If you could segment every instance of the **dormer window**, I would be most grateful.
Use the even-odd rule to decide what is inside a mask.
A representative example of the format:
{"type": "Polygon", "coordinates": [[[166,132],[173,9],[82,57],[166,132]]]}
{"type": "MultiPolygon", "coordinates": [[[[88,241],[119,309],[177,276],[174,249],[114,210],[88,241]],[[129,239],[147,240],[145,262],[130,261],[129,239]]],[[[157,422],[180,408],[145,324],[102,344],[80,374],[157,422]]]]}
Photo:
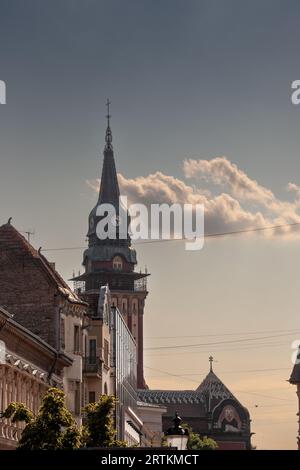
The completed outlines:
{"type": "Polygon", "coordinates": [[[121,257],[119,256],[115,256],[113,259],[113,269],[117,271],[121,271],[123,267],[123,262],[121,257]]]}

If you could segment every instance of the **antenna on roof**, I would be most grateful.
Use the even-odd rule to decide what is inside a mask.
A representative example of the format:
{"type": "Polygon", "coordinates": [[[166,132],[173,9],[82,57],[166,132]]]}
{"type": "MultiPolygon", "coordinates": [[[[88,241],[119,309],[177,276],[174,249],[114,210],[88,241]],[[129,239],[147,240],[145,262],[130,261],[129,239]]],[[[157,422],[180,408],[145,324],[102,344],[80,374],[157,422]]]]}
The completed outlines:
{"type": "Polygon", "coordinates": [[[30,239],[31,235],[33,236],[35,235],[35,231],[33,230],[32,232],[31,229],[29,229],[26,231],[23,232],[27,235],[27,239],[30,244],[30,239]]]}

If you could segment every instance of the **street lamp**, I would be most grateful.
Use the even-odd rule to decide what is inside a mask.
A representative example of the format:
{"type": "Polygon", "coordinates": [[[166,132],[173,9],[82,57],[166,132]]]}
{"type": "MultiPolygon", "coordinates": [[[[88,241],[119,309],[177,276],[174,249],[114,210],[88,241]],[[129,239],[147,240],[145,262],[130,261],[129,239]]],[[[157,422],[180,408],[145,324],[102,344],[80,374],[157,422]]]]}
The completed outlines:
{"type": "Polygon", "coordinates": [[[167,441],[168,447],[175,447],[179,450],[183,450],[187,449],[187,443],[189,438],[189,434],[188,430],[183,428],[180,424],[181,424],[182,420],[178,415],[177,411],[174,418],[173,419],[174,426],[168,429],[165,433],[165,434],[167,441]]]}

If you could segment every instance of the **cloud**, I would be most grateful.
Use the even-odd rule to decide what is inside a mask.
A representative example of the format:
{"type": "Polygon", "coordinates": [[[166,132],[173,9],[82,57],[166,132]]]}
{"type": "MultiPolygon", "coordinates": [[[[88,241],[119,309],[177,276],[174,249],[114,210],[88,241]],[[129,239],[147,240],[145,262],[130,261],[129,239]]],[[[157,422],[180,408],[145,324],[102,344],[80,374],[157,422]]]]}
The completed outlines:
{"type": "MultiPolygon", "coordinates": [[[[286,188],[290,193],[295,192],[295,199],[291,202],[278,199],[271,190],[263,186],[250,177],[235,164],[231,162],[225,157],[218,157],[210,160],[202,160],[188,159],[183,162],[183,170],[185,181],[163,173],[159,171],[151,174],[130,179],[119,173],[118,178],[121,194],[127,196],[129,203],[142,203],[146,205],[167,203],[194,204],[204,204],[205,210],[205,230],[206,234],[253,229],[268,226],[300,223],[300,187],[293,183],[289,183],[286,188]],[[189,183],[192,179],[194,184],[189,183]]],[[[282,234],[288,236],[300,234],[296,227],[282,227],[275,230],[263,232],[267,236],[282,234]]],[[[93,190],[99,191],[99,180],[87,181],[87,183],[93,190]]]]}
{"type": "MultiPolygon", "coordinates": [[[[229,192],[232,197],[250,207],[251,213],[254,207],[259,208],[259,212],[274,225],[295,224],[300,223],[300,217],[298,210],[300,207],[300,187],[292,182],[287,185],[287,190],[296,192],[296,199],[292,202],[279,200],[271,190],[259,184],[256,180],[252,179],[243,171],[225,157],[217,157],[210,160],[200,160],[188,159],[183,162],[183,170],[186,178],[201,181],[224,188],[229,192]]],[[[295,227],[284,227],[277,229],[275,233],[295,233],[295,227]]]]}
{"type": "Polygon", "coordinates": [[[184,173],[186,178],[202,179],[220,186],[227,187],[233,197],[235,197],[240,200],[245,200],[259,203],[268,203],[274,200],[274,194],[268,189],[258,184],[258,182],[248,177],[246,173],[238,168],[237,165],[232,163],[225,157],[218,157],[210,160],[200,160],[188,159],[184,161],[183,167],[184,173]]]}

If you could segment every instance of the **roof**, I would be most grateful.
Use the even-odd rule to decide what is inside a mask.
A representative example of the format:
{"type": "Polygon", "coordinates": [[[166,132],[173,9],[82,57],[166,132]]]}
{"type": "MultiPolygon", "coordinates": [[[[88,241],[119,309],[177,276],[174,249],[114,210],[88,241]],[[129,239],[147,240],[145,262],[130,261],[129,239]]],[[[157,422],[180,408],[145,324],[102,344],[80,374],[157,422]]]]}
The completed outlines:
{"type": "Polygon", "coordinates": [[[201,383],[196,390],[138,390],[138,394],[139,400],[148,403],[167,405],[201,405],[202,410],[211,411],[220,403],[225,399],[229,399],[233,400],[247,412],[247,410],[243,406],[211,369],[210,371],[201,383]]]}
{"type": "Polygon", "coordinates": [[[138,394],[139,400],[147,403],[158,404],[204,404],[205,402],[203,394],[200,392],[189,390],[157,390],[139,389],[138,394]]]}
{"type": "Polygon", "coordinates": [[[120,195],[118,182],[116,168],[115,164],[114,155],[112,148],[105,148],[104,153],[104,158],[102,172],[100,188],[99,195],[99,203],[101,204],[108,203],[112,204],[117,208],[119,204],[119,195],[120,195]]]}
{"type": "Polygon", "coordinates": [[[88,305],[78,297],[71,289],[55,269],[51,263],[41,254],[41,250],[36,250],[10,223],[0,226],[0,250],[11,251],[17,255],[27,256],[35,260],[43,272],[47,275],[48,279],[52,282],[63,296],[70,302],[84,305],[88,305]]]}
{"type": "Polygon", "coordinates": [[[295,384],[300,383],[300,363],[298,363],[298,362],[300,358],[300,347],[298,350],[296,361],[292,370],[292,372],[289,381],[291,384],[295,384]]]}
{"type": "Polygon", "coordinates": [[[197,392],[203,393],[206,397],[208,394],[211,399],[221,399],[219,400],[230,398],[236,399],[233,395],[220,379],[216,375],[213,371],[210,371],[205,378],[197,388],[197,392]]]}
{"type": "Polygon", "coordinates": [[[114,256],[119,255],[124,257],[127,262],[137,264],[136,254],[136,250],[130,247],[126,246],[118,246],[117,248],[114,246],[102,244],[101,246],[95,246],[87,248],[84,252],[83,259],[87,258],[96,261],[110,261],[114,256]]]}

